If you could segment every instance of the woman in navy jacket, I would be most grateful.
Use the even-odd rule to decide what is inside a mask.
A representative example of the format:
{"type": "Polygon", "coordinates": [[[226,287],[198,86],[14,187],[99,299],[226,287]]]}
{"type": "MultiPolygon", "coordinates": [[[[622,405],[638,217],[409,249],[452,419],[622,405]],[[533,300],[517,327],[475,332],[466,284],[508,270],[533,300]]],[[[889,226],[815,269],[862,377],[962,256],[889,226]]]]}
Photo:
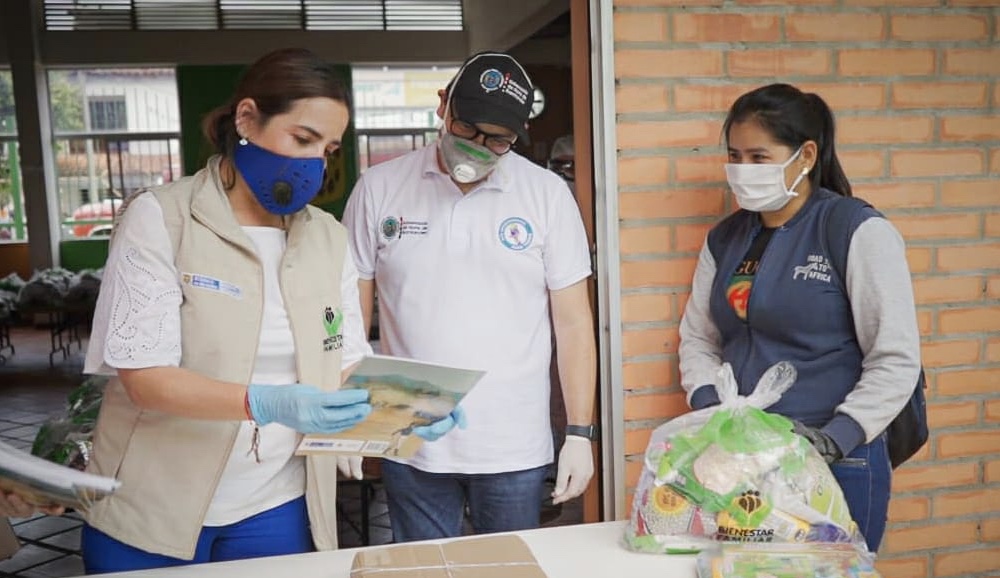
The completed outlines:
{"type": "Polygon", "coordinates": [[[723,127],[728,150],[727,179],[740,209],[712,228],[702,248],[680,329],[680,371],[691,408],[699,409],[717,403],[716,374],[723,361],[731,364],[742,394],[749,393],[767,368],[780,361],[789,361],[797,368],[798,380],[769,411],[789,417],[828,461],[870,550],[876,551],[884,533],[890,490],[891,472],[884,431],[912,394],[920,371],[918,327],[904,243],[896,229],[873,208],[859,204],[847,223],[838,222],[839,231],[827,231],[827,220],[834,204],[853,193],[834,150],[834,116],[819,95],[805,93],[787,84],[772,84],[744,94],[732,105],[723,127]],[[831,237],[849,242],[846,263],[838,265],[829,246],[831,237]]]}

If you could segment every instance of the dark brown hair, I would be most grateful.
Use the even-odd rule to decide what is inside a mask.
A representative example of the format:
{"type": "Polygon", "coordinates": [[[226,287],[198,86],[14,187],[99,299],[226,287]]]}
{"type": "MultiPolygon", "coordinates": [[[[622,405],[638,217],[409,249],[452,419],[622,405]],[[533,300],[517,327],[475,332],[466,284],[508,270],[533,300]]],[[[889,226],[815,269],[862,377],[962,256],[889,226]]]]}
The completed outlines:
{"type": "Polygon", "coordinates": [[[309,50],[297,48],[288,48],[274,51],[261,57],[245,71],[229,101],[206,115],[202,122],[202,131],[217,153],[230,157],[238,141],[235,123],[236,105],[245,98],[253,99],[260,114],[259,121],[263,127],[273,117],[289,111],[295,101],[306,98],[325,97],[342,103],[351,111],[350,95],[345,83],[332,65],[321,59],[309,50]]]}

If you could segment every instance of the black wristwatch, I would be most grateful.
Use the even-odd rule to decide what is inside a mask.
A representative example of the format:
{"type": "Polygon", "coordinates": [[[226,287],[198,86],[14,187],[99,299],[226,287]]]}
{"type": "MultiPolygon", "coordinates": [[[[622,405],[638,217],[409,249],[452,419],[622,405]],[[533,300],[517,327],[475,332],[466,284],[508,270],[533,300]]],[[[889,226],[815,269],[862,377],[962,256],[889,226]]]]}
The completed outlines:
{"type": "Polygon", "coordinates": [[[597,439],[598,430],[596,425],[591,424],[586,426],[576,425],[567,425],[566,427],[565,434],[582,437],[592,441],[597,439]]]}

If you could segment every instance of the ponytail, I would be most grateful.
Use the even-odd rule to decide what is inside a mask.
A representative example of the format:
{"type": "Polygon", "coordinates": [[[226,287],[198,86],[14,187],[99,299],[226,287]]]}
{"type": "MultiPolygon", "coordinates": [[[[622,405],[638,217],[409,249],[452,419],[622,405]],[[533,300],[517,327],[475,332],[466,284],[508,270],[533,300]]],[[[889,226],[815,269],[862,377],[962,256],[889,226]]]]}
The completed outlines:
{"type": "Polygon", "coordinates": [[[832,112],[829,107],[821,97],[814,93],[806,93],[805,96],[819,121],[820,127],[819,137],[817,141],[818,153],[818,161],[810,177],[813,188],[822,187],[847,197],[852,197],[852,191],[850,183],[837,157],[835,149],[835,122],[832,112]]]}

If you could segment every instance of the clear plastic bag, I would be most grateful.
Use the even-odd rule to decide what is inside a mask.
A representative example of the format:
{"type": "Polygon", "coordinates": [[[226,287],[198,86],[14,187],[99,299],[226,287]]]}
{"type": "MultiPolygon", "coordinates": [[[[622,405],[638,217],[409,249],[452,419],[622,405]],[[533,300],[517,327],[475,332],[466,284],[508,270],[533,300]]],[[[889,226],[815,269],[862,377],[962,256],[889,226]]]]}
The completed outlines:
{"type": "Polygon", "coordinates": [[[781,362],[768,369],[749,396],[740,396],[729,364],[721,366],[717,388],[721,404],[679,416],[656,429],[651,436],[625,536],[626,547],[637,551],[663,553],[699,551],[715,542],[851,542],[863,548],[865,544],[852,519],[839,486],[826,464],[808,441],[793,433],[790,420],[763,410],[773,405],[794,382],[797,374],[791,363],[781,362]]]}

